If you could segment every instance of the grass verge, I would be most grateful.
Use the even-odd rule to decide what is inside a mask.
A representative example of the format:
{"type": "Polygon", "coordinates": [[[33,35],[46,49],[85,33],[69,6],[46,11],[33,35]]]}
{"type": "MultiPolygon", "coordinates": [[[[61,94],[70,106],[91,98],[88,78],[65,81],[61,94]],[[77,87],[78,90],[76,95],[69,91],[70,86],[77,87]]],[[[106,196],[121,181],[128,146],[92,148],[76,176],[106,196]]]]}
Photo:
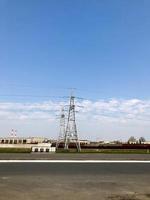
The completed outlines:
{"type": "Polygon", "coordinates": [[[84,153],[82,154],[87,153],[95,153],[104,154],[102,153],[109,154],[150,154],[150,150],[148,149],[81,149],[81,151],[79,152],[76,151],[78,150],[74,149],[70,149],[66,150],[62,149],[59,149],[55,152],[57,153],[82,153],[80,154],[84,153]]]}
{"type": "Polygon", "coordinates": [[[31,149],[29,148],[0,148],[0,153],[31,153],[31,149]]]}

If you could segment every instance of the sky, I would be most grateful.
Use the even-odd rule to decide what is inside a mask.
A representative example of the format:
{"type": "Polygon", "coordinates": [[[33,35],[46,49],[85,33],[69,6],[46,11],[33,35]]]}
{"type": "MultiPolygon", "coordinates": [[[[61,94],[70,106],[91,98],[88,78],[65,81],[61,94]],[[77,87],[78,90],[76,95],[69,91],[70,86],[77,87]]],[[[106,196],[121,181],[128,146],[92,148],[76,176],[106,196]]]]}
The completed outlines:
{"type": "Polygon", "coordinates": [[[82,97],[82,100],[77,99],[76,103],[83,106],[77,115],[77,121],[78,131],[81,138],[88,138],[94,140],[107,140],[120,139],[125,140],[132,135],[136,137],[143,136],[150,140],[150,95],[149,91],[150,79],[150,41],[149,37],[150,33],[150,0],[89,0],[47,0],[43,1],[39,0],[0,0],[0,112],[0,136],[8,136],[11,129],[18,129],[18,136],[30,136],[34,135],[57,138],[59,130],[59,121],[56,116],[59,114],[60,107],[67,103],[67,99],[61,97],[70,95],[70,88],[76,88],[74,92],[77,97],[82,97]]]}

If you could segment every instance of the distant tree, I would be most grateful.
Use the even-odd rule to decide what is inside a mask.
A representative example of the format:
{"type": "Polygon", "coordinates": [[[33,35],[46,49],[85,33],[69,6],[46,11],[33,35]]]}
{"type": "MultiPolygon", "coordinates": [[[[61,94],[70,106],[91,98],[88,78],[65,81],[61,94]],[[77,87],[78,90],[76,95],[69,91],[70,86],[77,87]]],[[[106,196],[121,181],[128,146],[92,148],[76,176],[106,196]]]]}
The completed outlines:
{"type": "Polygon", "coordinates": [[[128,139],[128,143],[136,143],[137,141],[135,137],[133,136],[132,136],[128,139]]]}
{"type": "Polygon", "coordinates": [[[146,142],[146,139],[144,137],[140,137],[139,140],[139,142],[140,144],[146,142]]]}

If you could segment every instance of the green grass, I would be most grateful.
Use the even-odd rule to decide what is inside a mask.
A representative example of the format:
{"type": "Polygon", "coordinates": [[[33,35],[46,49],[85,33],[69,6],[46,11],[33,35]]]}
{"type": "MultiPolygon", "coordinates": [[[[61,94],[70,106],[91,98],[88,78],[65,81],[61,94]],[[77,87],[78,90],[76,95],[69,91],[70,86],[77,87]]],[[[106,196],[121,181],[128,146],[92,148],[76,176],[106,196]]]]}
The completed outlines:
{"type": "Polygon", "coordinates": [[[76,150],[78,149],[69,149],[67,150],[63,149],[59,149],[55,151],[57,152],[55,153],[80,153],[76,150]]]}
{"type": "Polygon", "coordinates": [[[55,152],[58,153],[82,153],[80,154],[85,153],[95,153],[104,154],[102,153],[109,154],[150,154],[150,150],[144,149],[82,149],[81,152],[77,152],[77,150],[75,149],[71,149],[65,150],[63,149],[59,149],[55,152]]]}
{"type": "Polygon", "coordinates": [[[0,148],[0,153],[31,153],[31,149],[29,148],[0,148]]]}

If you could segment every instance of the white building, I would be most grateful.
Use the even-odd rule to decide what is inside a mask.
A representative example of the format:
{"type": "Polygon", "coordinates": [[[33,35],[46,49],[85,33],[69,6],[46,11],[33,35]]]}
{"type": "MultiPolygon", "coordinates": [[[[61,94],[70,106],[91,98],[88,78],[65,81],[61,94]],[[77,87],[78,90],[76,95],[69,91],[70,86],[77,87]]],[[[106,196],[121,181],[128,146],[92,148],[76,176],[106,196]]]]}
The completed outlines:
{"type": "Polygon", "coordinates": [[[55,152],[56,151],[56,147],[51,147],[51,144],[49,143],[40,143],[40,144],[33,146],[32,146],[31,150],[32,148],[32,152],[42,152],[40,153],[45,152],[50,153],[51,152],[55,152]]]}

